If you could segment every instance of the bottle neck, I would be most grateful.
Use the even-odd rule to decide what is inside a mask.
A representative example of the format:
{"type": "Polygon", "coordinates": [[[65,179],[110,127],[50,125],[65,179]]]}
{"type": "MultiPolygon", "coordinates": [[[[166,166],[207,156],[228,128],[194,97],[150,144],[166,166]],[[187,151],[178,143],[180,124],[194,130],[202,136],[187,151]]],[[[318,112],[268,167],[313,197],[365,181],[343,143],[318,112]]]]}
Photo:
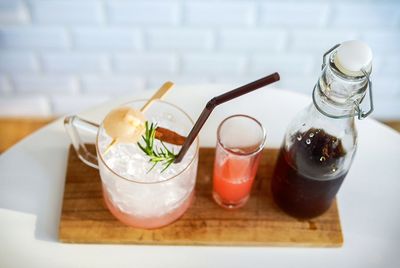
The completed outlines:
{"type": "Polygon", "coordinates": [[[316,85],[314,90],[312,94],[313,94],[313,102],[312,106],[314,110],[322,115],[322,116],[334,119],[340,119],[353,118],[352,114],[354,114],[355,107],[354,104],[348,105],[342,105],[334,102],[321,92],[321,88],[316,85]]]}
{"type": "Polygon", "coordinates": [[[315,108],[322,114],[328,117],[335,118],[335,119],[349,117],[353,117],[356,107],[356,103],[360,103],[364,98],[368,84],[368,78],[364,76],[360,77],[350,77],[345,75],[338,70],[332,60],[325,66],[313,92],[313,99],[315,108]]]}
{"type": "Polygon", "coordinates": [[[347,112],[343,111],[333,108],[329,105],[323,103],[318,106],[325,111],[329,111],[330,114],[343,115],[343,117],[334,118],[330,116],[327,116],[318,109],[314,103],[311,103],[307,109],[307,113],[311,121],[307,122],[315,127],[324,129],[332,135],[340,135],[337,133],[343,130],[343,129],[347,129],[353,127],[355,121],[353,117],[346,116],[347,112]]]}

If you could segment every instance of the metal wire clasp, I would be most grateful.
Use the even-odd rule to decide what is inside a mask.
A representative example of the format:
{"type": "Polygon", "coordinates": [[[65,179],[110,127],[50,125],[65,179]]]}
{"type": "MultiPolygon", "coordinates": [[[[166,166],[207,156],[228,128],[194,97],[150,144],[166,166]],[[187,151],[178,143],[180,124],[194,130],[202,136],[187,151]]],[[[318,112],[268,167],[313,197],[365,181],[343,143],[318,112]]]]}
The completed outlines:
{"type": "MultiPolygon", "coordinates": [[[[372,89],[372,82],[370,78],[370,74],[364,69],[361,69],[361,72],[367,77],[368,81],[369,104],[369,110],[366,112],[364,112],[360,105],[364,98],[364,97],[359,100],[355,100],[354,102],[355,108],[355,112],[350,114],[344,115],[340,115],[340,116],[327,113],[320,108],[317,103],[315,98],[315,94],[316,86],[314,87],[312,95],[313,101],[314,104],[318,111],[325,115],[326,116],[339,119],[341,118],[345,118],[357,116],[359,120],[361,120],[369,116],[374,110],[373,96],[372,89]]],[[[342,44],[337,44],[324,53],[323,58],[323,62],[321,67],[322,71],[326,66],[327,58],[333,51],[341,45],[342,44]]]]}

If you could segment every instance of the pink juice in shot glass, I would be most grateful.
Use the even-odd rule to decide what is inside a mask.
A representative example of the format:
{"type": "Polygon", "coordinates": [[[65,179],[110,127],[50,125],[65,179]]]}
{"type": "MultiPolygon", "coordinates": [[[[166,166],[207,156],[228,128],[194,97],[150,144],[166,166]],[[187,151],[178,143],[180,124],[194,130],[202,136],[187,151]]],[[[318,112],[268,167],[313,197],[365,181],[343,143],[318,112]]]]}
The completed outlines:
{"type": "Polygon", "coordinates": [[[250,195],[251,189],[258,167],[265,140],[265,132],[260,123],[253,118],[243,115],[236,115],[227,118],[219,125],[217,136],[217,143],[213,179],[213,197],[217,204],[225,208],[232,209],[242,207],[247,201],[250,195]],[[232,133],[242,133],[236,135],[232,133]],[[248,130],[244,133],[242,130],[248,130]]]}
{"type": "Polygon", "coordinates": [[[234,156],[229,157],[220,165],[216,165],[214,169],[214,176],[213,187],[219,198],[225,203],[237,204],[246,202],[250,194],[251,188],[256,174],[259,161],[261,155],[258,155],[253,161],[244,157],[234,156]]]}

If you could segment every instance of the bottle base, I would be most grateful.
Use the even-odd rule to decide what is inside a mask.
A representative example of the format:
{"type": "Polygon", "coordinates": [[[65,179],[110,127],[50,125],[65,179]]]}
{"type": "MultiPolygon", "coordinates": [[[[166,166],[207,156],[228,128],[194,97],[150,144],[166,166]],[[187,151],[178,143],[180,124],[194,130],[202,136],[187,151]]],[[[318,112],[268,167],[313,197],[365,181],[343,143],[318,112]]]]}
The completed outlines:
{"type": "Polygon", "coordinates": [[[275,204],[276,204],[278,208],[288,215],[297,219],[304,220],[312,219],[318,217],[322,215],[327,211],[328,211],[331,206],[331,203],[323,208],[318,209],[318,210],[314,209],[311,211],[305,211],[305,210],[300,208],[300,207],[293,204],[289,204],[288,202],[283,201],[273,193],[272,194],[273,200],[275,204]]]}

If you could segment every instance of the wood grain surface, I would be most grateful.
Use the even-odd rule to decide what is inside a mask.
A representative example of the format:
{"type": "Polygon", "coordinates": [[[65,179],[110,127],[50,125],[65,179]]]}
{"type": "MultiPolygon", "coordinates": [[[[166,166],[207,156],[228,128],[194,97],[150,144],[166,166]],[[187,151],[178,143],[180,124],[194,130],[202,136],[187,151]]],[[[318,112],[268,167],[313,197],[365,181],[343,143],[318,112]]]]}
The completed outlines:
{"type": "Polygon", "coordinates": [[[26,136],[54,120],[54,118],[28,118],[2,117],[0,120],[0,153],[4,152],[7,149],[19,141],[26,136]]]}
{"type": "Polygon", "coordinates": [[[101,183],[98,171],[87,166],[78,159],[74,151],[70,148],[65,188],[61,218],[59,228],[59,241],[73,243],[143,244],[160,245],[214,245],[243,246],[288,246],[337,247],[342,245],[343,241],[336,201],[325,214],[312,220],[298,220],[281,212],[271,199],[269,184],[277,156],[277,150],[265,150],[249,201],[243,208],[233,211],[226,210],[215,204],[211,197],[212,183],[212,172],[215,148],[201,148],[196,188],[196,197],[194,203],[180,219],[166,227],[153,230],[145,230],[126,226],[115,219],[105,206],[102,197],[101,183]]]}

